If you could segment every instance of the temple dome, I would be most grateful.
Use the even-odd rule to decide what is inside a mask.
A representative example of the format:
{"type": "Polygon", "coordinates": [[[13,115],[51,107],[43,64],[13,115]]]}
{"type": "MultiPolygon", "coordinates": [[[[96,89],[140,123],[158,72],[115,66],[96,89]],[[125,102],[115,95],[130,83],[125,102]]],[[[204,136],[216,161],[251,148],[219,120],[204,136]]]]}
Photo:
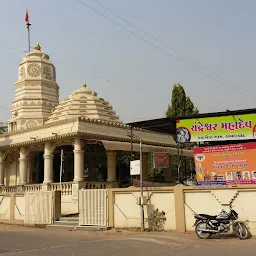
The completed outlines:
{"type": "Polygon", "coordinates": [[[119,123],[123,123],[116,114],[116,113],[113,109],[112,105],[110,105],[108,101],[106,101],[102,98],[98,98],[96,92],[87,88],[86,83],[81,88],[75,91],[66,99],[58,104],[53,111],[47,123],[50,123],[62,120],[73,118],[83,117],[93,119],[104,121],[114,122],[119,123]]]}
{"type": "Polygon", "coordinates": [[[48,64],[52,64],[51,63],[49,55],[41,51],[41,47],[38,42],[34,48],[34,50],[26,54],[22,61],[20,65],[21,65],[25,62],[43,62],[48,64]]]}

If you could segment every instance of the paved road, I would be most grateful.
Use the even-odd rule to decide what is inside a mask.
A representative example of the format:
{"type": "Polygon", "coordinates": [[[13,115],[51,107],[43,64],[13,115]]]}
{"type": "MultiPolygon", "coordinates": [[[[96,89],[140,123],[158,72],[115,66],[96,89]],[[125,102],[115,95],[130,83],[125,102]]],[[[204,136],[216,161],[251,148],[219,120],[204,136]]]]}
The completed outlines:
{"type": "Polygon", "coordinates": [[[252,239],[245,241],[241,241],[235,238],[202,240],[197,239],[193,234],[161,233],[154,234],[149,232],[144,234],[133,232],[123,232],[119,233],[113,232],[102,233],[98,232],[71,231],[57,230],[50,230],[29,228],[0,225],[0,255],[23,255],[30,256],[35,255],[39,256],[43,255],[52,256],[66,256],[77,255],[104,256],[108,255],[113,256],[149,256],[153,255],[160,256],[172,255],[179,256],[218,256],[216,255],[249,256],[256,256],[256,240],[252,239]]]}

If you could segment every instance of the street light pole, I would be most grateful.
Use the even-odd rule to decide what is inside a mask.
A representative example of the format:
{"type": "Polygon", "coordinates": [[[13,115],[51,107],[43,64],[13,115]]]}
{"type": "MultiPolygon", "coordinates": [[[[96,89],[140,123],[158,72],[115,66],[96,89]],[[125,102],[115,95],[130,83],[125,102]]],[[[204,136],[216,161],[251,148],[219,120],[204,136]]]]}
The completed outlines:
{"type": "Polygon", "coordinates": [[[144,207],[143,202],[144,204],[143,195],[143,173],[142,175],[143,170],[143,166],[142,161],[143,161],[142,148],[142,140],[141,136],[140,138],[133,134],[132,131],[132,126],[131,129],[129,136],[128,134],[127,136],[131,137],[131,162],[133,159],[133,153],[132,155],[133,150],[132,143],[132,139],[135,138],[139,140],[140,144],[140,195],[140,211],[141,227],[141,231],[143,231],[145,230],[144,217],[144,207]]]}
{"type": "Polygon", "coordinates": [[[141,225],[141,231],[144,231],[144,207],[143,202],[144,204],[143,199],[143,180],[142,169],[143,171],[142,161],[143,157],[142,152],[142,138],[140,138],[140,184],[141,198],[140,203],[141,209],[140,209],[141,225]]]}

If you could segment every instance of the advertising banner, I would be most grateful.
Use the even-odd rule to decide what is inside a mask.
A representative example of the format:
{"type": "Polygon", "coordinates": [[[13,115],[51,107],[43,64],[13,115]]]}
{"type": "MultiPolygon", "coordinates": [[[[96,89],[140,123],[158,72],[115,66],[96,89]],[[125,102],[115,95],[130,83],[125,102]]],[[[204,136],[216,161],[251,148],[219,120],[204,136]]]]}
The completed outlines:
{"type": "Polygon", "coordinates": [[[252,143],[241,144],[237,144],[218,146],[204,147],[198,148],[194,148],[194,156],[195,166],[197,181],[198,185],[215,185],[220,184],[224,185],[237,184],[249,184],[256,183],[256,142],[250,142],[252,143]]]}
{"type": "Polygon", "coordinates": [[[256,138],[256,114],[246,114],[242,115],[224,116],[219,117],[215,117],[192,119],[176,120],[177,136],[177,142],[192,142],[215,141],[238,140],[248,140],[256,138]]]}
{"type": "Polygon", "coordinates": [[[154,168],[168,168],[169,166],[169,155],[168,153],[164,153],[158,152],[153,154],[153,164],[154,168]]]}

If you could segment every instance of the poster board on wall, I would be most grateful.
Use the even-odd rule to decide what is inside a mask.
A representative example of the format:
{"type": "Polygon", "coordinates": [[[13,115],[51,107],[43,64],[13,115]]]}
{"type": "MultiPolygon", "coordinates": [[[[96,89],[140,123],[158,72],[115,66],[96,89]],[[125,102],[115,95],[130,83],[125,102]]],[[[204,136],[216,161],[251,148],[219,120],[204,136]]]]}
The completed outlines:
{"type": "Polygon", "coordinates": [[[197,182],[198,185],[221,185],[244,184],[256,184],[256,142],[250,142],[252,143],[239,144],[235,144],[216,146],[194,148],[194,157],[197,182]]]}

